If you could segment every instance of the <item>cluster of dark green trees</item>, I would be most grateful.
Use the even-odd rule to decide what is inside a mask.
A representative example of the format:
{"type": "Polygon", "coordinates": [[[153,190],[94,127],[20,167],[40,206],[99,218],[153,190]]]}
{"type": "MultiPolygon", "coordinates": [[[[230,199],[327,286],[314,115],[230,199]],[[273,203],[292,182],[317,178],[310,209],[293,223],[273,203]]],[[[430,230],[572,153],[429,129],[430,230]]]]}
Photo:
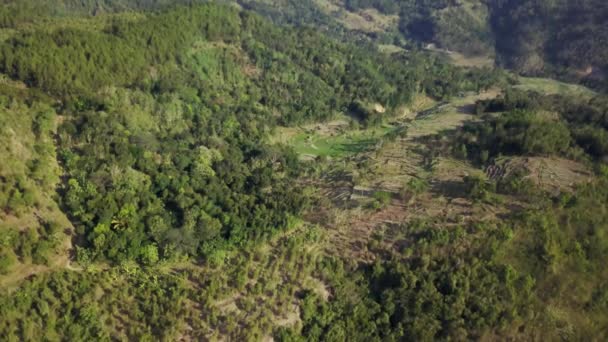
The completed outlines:
{"type": "Polygon", "coordinates": [[[603,43],[608,35],[608,31],[604,23],[608,18],[608,7],[603,0],[588,0],[573,2],[559,2],[543,0],[526,1],[512,0],[472,1],[466,3],[453,1],[348,0],[345,5],[347,9],[355,11],[360,9],[375,8],[386,14],[400,14],[399,30],[405,37],[424,42],[435,42],[446,48],[472,55],[483,54],[496,54],[499,64],[527,74],[547,74],[560,76],[574,81],[582,77],[577,71],[586,70],[589,66],[594,68],[593,73],[584,79],[587,84],[601,89],[606,87],[605,74],[608,67],[606,63],[608,51],[603,43]]]}
{"type": "MultiPolygon", "coordinates": [[[[484,163],[489,159],[498,155],[554,155],[567,157],[582,158],[580,151],[592,160],[601,160],[608,155],[607,137],[608,131],[607,113],[608,107],[605,96],[597,96],[590,99],[578,99],[562,95],[551,95],[545,96],[539,93],[510,90],[499,98],[481,101],[476,104],[476,112],[484,117],[484,123],[470,123],[460,135],[461,142],[470,156],[484,163]]],[[[456,148],[464,149],[460,145],[456,148]]]]}
{"type": "Polygon", "coordinates": [[[522,2],[514,0],[502,0],[490,2],[490,8],[492,12],[492,26],[496,34],[496,48],[505,65],[510,66],[516,69],[534,73],[545,69],[544,63],[556,65],[558,69],[562,67],[572,67],[584,69],[589,65],[605,69],[608,51],[602,42],[608,35],[608,29],[603,24],[608,18],[608,7],[605,2],[596,0],[588,0],[573,2],[555,2],[540,0],[522,2]]]}
{"type": "MultiPolygon", "coordinates": [[[[316,3],[291,0],[270,2],[255,0],[222,0],[221,3],[236,4],[260,14],[276,23],[308,27],[318,27],[337,38],[354,41],[371,41],[409,46],[411,42],[434,42],[445,48],[471,55],[496,55],[499,64],[526,74],[547,74],[573,80],[584,78],[586,83],[599,89],[606,88],[607,52],[603,43],[608,33],[602,23],[608,19],[608,8],[602,0],[585,0],[574,3],[539,0],[523,2],[516,0],[470,1],[466,2],[415,0],[400,1],[392,0],[347,0],[344,5],[345,9],[351,11],[374,8],[385,14],[399,16],[398,28],[384,32],[363,33],[346,29],[338,20],[320,9],[316,3]],[[592,66],[592,75],[581,75],[579,71],[585,71],[592,66]]],[[[177,4],[188,5],[204,3],[206,0],[188,0],[170,1],[166,0],[42,1],[25,1],[3,0],[6,4],[0,11],[0,27],[19,27],[26,23],[32,23],[34,18],[43,19],[49,15],[60,18],[77,14],[83,16],[138,10],[162,10],[177,4]]]]}
{"type": "Polygon", "coordinates": [[[384,37],[376,37],[382,40],[387,40],[386,36],[393,36],[392,42],[400,43],[404,38],[426,44],[432,42],[440,43],[444,47],[458,50],[467,53],[475,54],[487,50],[487,46],[491,45],[491,40],[487,32],[476,32],[484,29],[475,26],[479,18],[472,18],[465,12],[459,12],[457,16],[450,16],[445,20],[438,13],[457,7],[453,1],[445,0],[438,1],[418,0],[408,0],[404,1],[392,0],[347,0],[345,4],[346,10],[356,11],[373,8],[384,14],[399,15],[398,32],[387,32],[384,37]]]}
{"type": "Polygon", "coordinates": [[[205,0],[2,0],[0,11],[0,27],[7,28],[14,28],[33,23],[39,20],[44,20],[50,17],[55,18],[65,18],[77,16],[84,16],[99,15],[115,13],[136,10],[160,10],[169,8],[178,5],[183,5],[209,2],[205,0]]]}
{"type": "Polygon", "coordinates": [[[447,139],[439,136],[430,138],[428,143],[435,151],[449,150],[452,155],[484,165],[491,164],[496,157],[512,155],[537,156],[557,156],[592,163],[602,163],[608,154],[606,114],[608,110],[608,104],[605,96],[601,95],[590,98],[576,98],[565,95],[544,95],[536,92],[509,89],[502,95],[494,99],[478,101],[475,106],[475,111],[482,121],[466,123],[462,130],[458,130],[453,137],[447,139]]]}

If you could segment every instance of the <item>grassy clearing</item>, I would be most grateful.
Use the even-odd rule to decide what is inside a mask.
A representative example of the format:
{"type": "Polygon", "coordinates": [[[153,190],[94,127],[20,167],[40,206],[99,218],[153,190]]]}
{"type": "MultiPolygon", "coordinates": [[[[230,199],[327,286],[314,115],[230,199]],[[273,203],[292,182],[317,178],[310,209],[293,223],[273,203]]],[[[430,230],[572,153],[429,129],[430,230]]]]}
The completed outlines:
{"type": "Polygon", "coordinates": [[[495,90],[481,94],[475,94],[454,99],[451,103],[438,103],[423,95],[417,96],[411,106],[404,108],[401,116],[391,119],[389,123],[364,129],[351,129],[348,120],[344,119],[320,124],[315,124],[297,128],[281,128],[269,139],[269,143],[280,143],[292,146],[304,159],[309,158],[323,157],[338,158],[371,151],[383,137],[398,130],[408,128],[408,136],[414,138],[426,135],[439,133],[443,130],[452,129],[461,125],[466,121],[472,119],[469,108],[476,100],[494,97],[498,94],[495,90]]]}
{"type": "Polygon", "coordinates": [[[545,78],[523,77],[519,77],[519,84],[515,86],[517,89],[535,91],[546,94],[561,94],[576,97],[585,97],[589,98],[594,96],[597,94],[592,90],[580,85],[566,83],[551,79],[545,78]]]}
{"type": "Polygon", "coordinates": [[[373,148],[382,137],[399,128],[389,125],[384,125],[364,130],[349,130],[341,134],[337,133],[328,133],[322,130],[325,128],[311,130],[287,128],[279,132],[274,141],[286,142],[292,146],[298,154],[305,158],[327,157],[334,158],[339,158],[368,151],[373,148]]]}
{"type": "Polygon", "coordinates": [[[433,180],[441,182],[460,181],[466,176],[482,176],[484,175],[483,171],[470,165],[469,163],[451,158],[438,157],[433,166],[433,174],[432,176],[433,180]]]}
{"type": "Polygon", "coordinates": [[[480,68],[485,67],[489,68],[493,67],[495,63],[495,59],[490,56],[467,56],[461,53],[455,52],[451,52],[449,55],[449,59],[451,63],[457,66],[468,67],[475,67],[480,68]]]}
{"type": "Polygon", "coordinates": [[[410,105],[404,107],[402,111],[402,115],[397,119],[401,120],[414,119],[419,111],[420,112],[431,109],[437,105],[437,102],[433,99],[426,95],[421,94],[417,94],[410,105]]]}
{"type": "Polygon", "coordinates": [[[432,45],[425,50],[432,52],[438,56],[444,58],[448,62],[454,65],[462,67],[471,68],[484,68],[482,67],[492,68],[495,64],[495,57],[488,55],[470,56],[454,51],[450,51],[438,48],[432,45]]]}
{"type": "Polygon", "coordinates": [[[408,132],[408,136],[414,138],[440,133],[442,131],[456,128],[462,125],[464,122],[472,119],[471,114],[461,113],[457,111],[449,110],[444,112],[430,115],[414,121],[411,126],[408,132]]]}
{"type": "Polygon", "coordinates": [[[385,15],[374,9],[367,9],[357,12],[351,12],[343,8],[343,5],[337,5],[335,1],[327,0],[315,0],[317,7],[325,14],[333,16],[345,27],[349,30],[367,32],[383,32],[392,30],[396,28],[400,17],[396,15],[385,15]]]}
{"type": "Polygon", "coordinates": [[[466,96],[455,98],[448,103],[440,103],[429,109],[419,112],[414,121],[412,121],[408,128],[408,137],[413,138],[418,138],[424,136],[436,134],[446,130],[454,129],[461,126],[467,121],[475,119],[472,114],[474,105],[476,101],[495,97],[499,94],[499,90],[492,90],[478,94],[471,94],[466,96]]]}
{"type": "Polygon", "coordinates": [[[383,53],[392,54],[407,51],[401,47],[391,44],[379,44],[378,46],[378,50],[383,53]]]}

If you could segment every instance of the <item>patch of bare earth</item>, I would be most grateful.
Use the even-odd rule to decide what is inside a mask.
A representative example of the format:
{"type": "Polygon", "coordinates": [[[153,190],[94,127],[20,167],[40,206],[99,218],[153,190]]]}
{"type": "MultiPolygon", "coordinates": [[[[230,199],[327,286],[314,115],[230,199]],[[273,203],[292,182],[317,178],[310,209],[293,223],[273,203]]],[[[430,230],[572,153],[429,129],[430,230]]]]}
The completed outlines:
{"type": "Polygon", "coordinates": [[[485,203],[474,203],[464,197],[464,177],[474,174],[483,175],[483,170],[477,169],[466,163],[447,158],[439,158],[428,155],[428,149],[418,142],[420,138],[460,127],[467,121],[474,120],[471,108],[477,99],[496,97],[498,91],[489,92],[467,96],[448,104],[440,104],[429,110],[417,113],[416,119],[409,123],[404,123],[408,129],[407,137],[388,142],[364,156],[369,165],[363,169],[355,168],[352,179],[344,179],[340,182],[320,182],[320,195],[326,199],[335,198],[338,192],[341,198],[347,198],[340,206],[316,211],[316,222],[329,228],[328,253],[359,262],[369,263],[385,253],[398,253],[408,246],[408,240],[403,236],[408,224],[414,220],[428,220],[446,227],[462,225],[471,222],[496,220],[499,216],[509,211],[508,205],[493,205],[485,203]],[[431,185],[428,191],[416,196],[404,192],[406,185],[413,178],[423,178],[431,185]],[[393,197],[389,204],[378,210],[367,209],[367,204],[373,201],[374,192],[389,192],[393,197]]]}
{"type": "Polygon", "coordinates": [[[306,281],[306,283],[307,287],[311,288],[317,295],[325,301],[329,300],[330,296],[331,298],[331,293],[327,285],[322,280],[312,277],[308,277],[306,281]]]}
{"type": "Polygon", "coordinates": [[[313,133],[322,136],[333,136],[337,135],[342,134],[347,130],[349,125],[348,121],[341,119],[343,120],[337,120],[331,121],[321,124],[311,124],[301,127],[307,132],[313,133]]]}
{"type": "Polygon", "coordinates": [[[554,194],[558,194],[563,191],[572,192],[577,185],[591,181],[593,177],[592,172],[584,164],[574,161],[561,158],[547,157],[510,157],[498,160],[494,166],[489,167],[486,171],[488,177],[494,180],[499,180],[519,171],[523,171],[527,178],[533,181],[536,185],[549,192],[554,194]]]}
{"type": "Polygon", "coordinates": [[[445,195],[445,183],[437,182],[430,192],[413,197],[408,200],[394,199],[387,207],[380,210],[362,209],[351,209],[344,213],[345,219],[330,231],[327,253],[343,257],[353,261],[365,263],[371,263],[378,257],[387,256],[394,253],[400,253],[411,244],[404,234],[409,223],[415,220],[423,220],[438,224],[445,228],[461,226],[473,222],[491,222],[509,211],[507,207],[500,205],[476,204],[465,198],[457,196],[451,197],[445,195]]]}

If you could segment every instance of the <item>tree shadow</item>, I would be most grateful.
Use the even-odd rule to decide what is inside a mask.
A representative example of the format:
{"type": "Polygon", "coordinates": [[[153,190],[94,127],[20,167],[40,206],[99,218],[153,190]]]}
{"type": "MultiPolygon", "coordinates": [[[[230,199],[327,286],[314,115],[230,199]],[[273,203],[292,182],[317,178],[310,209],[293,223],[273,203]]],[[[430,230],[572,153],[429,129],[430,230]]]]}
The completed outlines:
{"type": "Polygon", "coordinates": [[[465,114],[469,114],[474,115],[476,106],[475,104],[468,104],[460,106],[459,106],[456,108],[459,114],[460,113],[465,114]]]}
{"type": "Polygon", "coordinates": [[[435,194],[443,196],[450,199],[464,198],[463,194],[467,193],[466,192],[466,186],[463,181],[457,180],[449,180],[445,181],[436,181],[431,184],[431,191],[435,194]]]}
{"type": "Polygon", "coordinates": [[[332,150],[339,154],[355,154],[364,152],[368,151],[376,144],[377,140],[375,139],[365,139],[359,141],[340,144],[332,146],[332,150]]]}

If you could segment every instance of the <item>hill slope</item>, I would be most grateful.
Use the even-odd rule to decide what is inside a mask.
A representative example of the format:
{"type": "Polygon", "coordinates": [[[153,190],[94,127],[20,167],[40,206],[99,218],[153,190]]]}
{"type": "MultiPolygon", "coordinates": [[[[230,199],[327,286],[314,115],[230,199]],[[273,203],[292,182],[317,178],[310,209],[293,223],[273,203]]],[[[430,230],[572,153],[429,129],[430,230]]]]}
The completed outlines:
{"type": "MultiPolygon", "coordinates": [[[[409,47],[409,40],[423,44],[434,43],[442,48],[459,52],[469,56],[495,56],[499,65],[527,75],[554,75],[573,81],[583,80],[593,86],[603,87],[606,83],[608,52],[605,47],[608,34],[605,23],[608,18],[608,5],[602,0],[587,0],[575,2],[538,0],[522,2],[517,0],[404,1],[386,0],[319,0],[306,2],[292,1],[227,0],[222,2],[244,7],[263,15],[276,23],[318,27],[337,37],[359,40],[371,40],[377,43],[409,47]]],[[[0,24],[6,27],[12,26],[23,17],[31,17],[36,13],[64,16],[73,14],[90,15],[138,10],[158,10],[174,4],[174,1],[156,0],[52,1],[35,2],[5,0],[9,5],[4,8],[4,15],[0,15],[0,24]]],[[[183,0],[183,4],[202,3],[206,1],[183,0]]]]}
{"type": "MultiPolygon", "coordinates": [[[[0,334],[5,340],[210,340],[347,341],[489,339],[524,340],[544,339],[603,340],[608,336],[608,274],[603,264],[608,256],[607,211],[608,101],[591,90],[544,80],[519,79],[497,69],[458,68],[409,45],[399,36],[400,6],[345,10],[356,2],[306,2],[240,1],[241,6],[210,4],[165,7],[167,1],[65,1],[11,2],[3,7],[0,49],[0,334]],[[381,48],[371,43],[393,38],[403,47],[381,48]],[[278,26],[242,6],[249,8],[293,27],[278,26]],[[322,25],[314,29],[305,26],[313,21],[322,25]]],[[[488,38],[481,24],[490,13],[474,6],[454,10],[455,3],[411,2],[411,22],[425,24],[426,17],[438,15],[449,26],[455,10],[468,12],[481,42],[488,38]]],[[[356,6],[379,6],[377,1],[356,6]]]]}
{"type": "MultiPolygon", "coordinates": [[[[376,104],[384,108],[384,115],[391,115],[410,102],[416,92],[424,92],[440,100],[467,89],[478,89],[492,83],[496,74],[470,73],[415,54],[391,56],[334,41],[310,30],[277,28],[255,15],[228,6],[204,5],[157,13],[76,18],[49,17],[41,21],[17,21],[0,48],[0,70],[23,84],[6,86],[8,109],[5,113],[8,155],[3,201],[5,216],[42,205],[32,188],[44,189],[48,200],[58,186],[59,203],[74,225],[80,247],[78,259],[118,263],[129,260],[153,264],[163,258],[178,255],[202,257],[272,235],[288,227],[291,218],[302,210],[303,199],[292,190],[289,180],[300,172],[291,151],[265,144],[266,136],[278,125],[290,125],[329,119],[341,113],[357,115],[364,123],[382,119],[382,115],[366,109],[376,104]],[[62,123],[52,137],[49,127],[62,123]],[[17,160],[19,153],[29,165],[17,160]],[[31,172],[33,180],[21,179],[31,172]]],[[[18,248],[11,252],[25,262],[30,256],[18,248]]],[[[38,229],[35,219],[30,228],[38,229]]]]}
{"type": "MultiPolygon", "coordinates": [[[[264,11],[267,15],[300,24],[313,24],[304,15],[285,18],[282,13],[292,13],[299,9],[299,13],[314,13],[315,6],[323,12],[326,17],[315,22],[334,22],[330,27],[340,26],[350,34],[367,36],[376,42],[408,46],[403,39],[417,41],[424,44],[434,43],[445,49],[456,51],[472,56],[479,55],[496,56],[499,64],[525,74],[534,75],[547,74],[560,76],[570,80],[583,80],[593,85],[605,84],[607,68],[605,43],[608,36],[605,23],[608,19],[608,7],[604,1],[588,0],[575,2],[538,0],[525,2],[502,0],[421,1],[363,0],[336,1],[324,0],[296,6],[282,1],[274,11],[264,11]]],[[[247,7],[258,10],[267,2],[246,1],[247,7]]]]}

